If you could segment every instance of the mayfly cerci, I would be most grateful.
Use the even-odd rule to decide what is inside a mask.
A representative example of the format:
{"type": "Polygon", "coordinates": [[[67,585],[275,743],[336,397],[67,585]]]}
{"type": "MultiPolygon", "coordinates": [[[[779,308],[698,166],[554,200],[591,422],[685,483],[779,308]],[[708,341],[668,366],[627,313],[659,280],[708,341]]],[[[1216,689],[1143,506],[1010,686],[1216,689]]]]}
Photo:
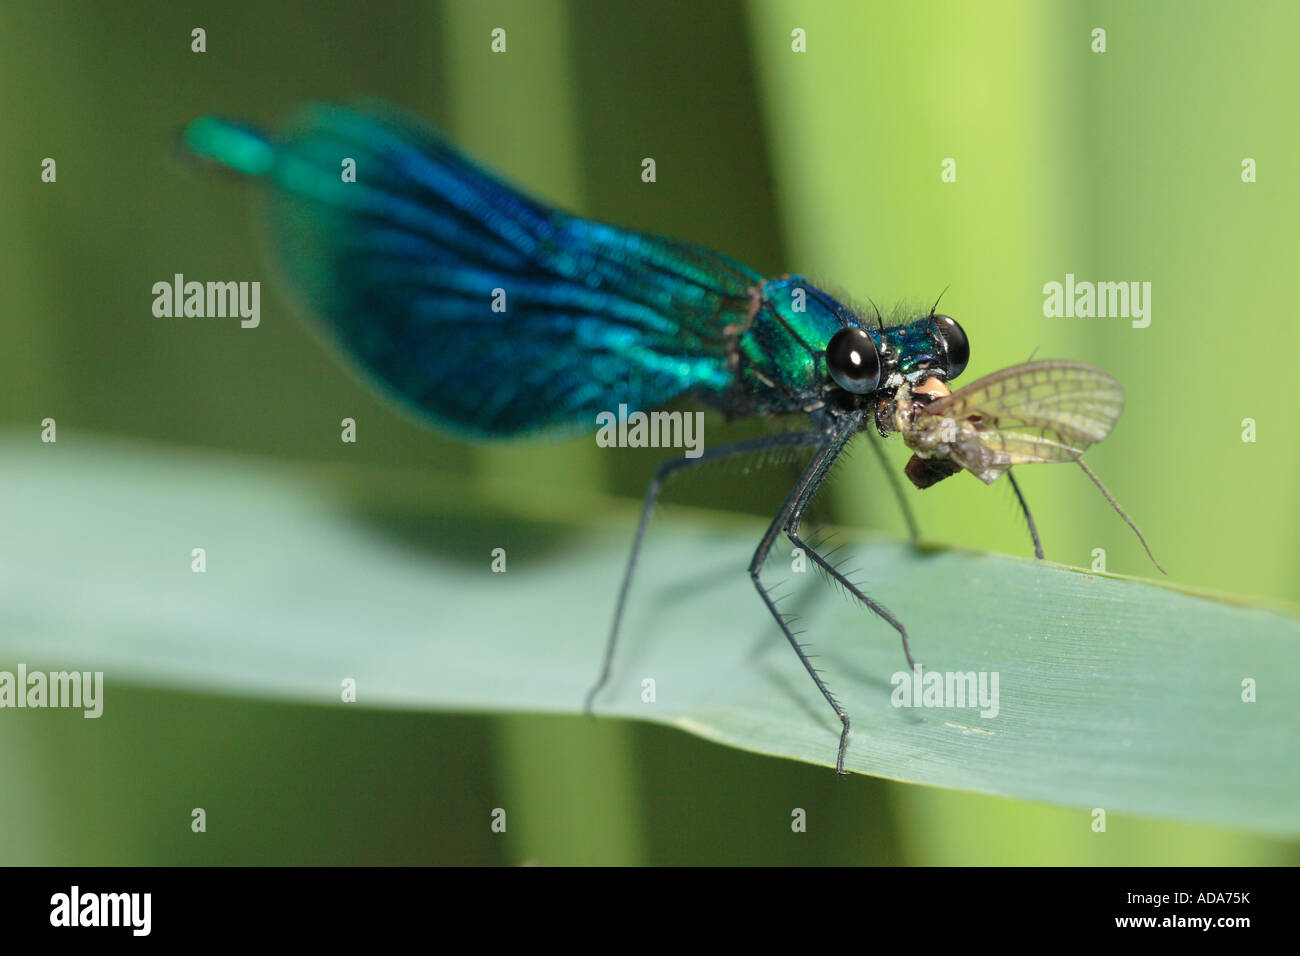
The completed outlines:
{"type": "MultiPolygon", "coordinates": [[[[587,698],[588,708],[608,677],[629,586],[650,516],[665,479],[683,467],[777,449],[805,449],[809,461],[752,555],[748,570],[759,596],[842,725],[835,768],[842,771],[851,720],[814,667],[760,577],[774,542],[783,535],[900,635],[909,666],[913,664],[906,626],[800,536],[803,513],[845,446],[861,431],[880,452],[877,437],[899,432],[915,453],[905,472],[921,488],[964,469],[988,483],[1006,473],[1029,517],[1010,467],[1027,462],[1074,461],[1109,433],[1123,406],[1123,389],[1105,372],[1075,362],[1039,361],[1008,368],[952,393],[946,384],[964,372],[970,353],[966,334],[956,321],[931,309],[890,322],[860,314],[796,275],[769,279],[709,249],[570,216],[523,195],[463,156],[435,131],[387,107],[312,105],[276,136],[220,118],[198,118],[182,134],[187,154],[269,182],[269,223],[273,247],[292,284],[333,341],[383,391],[417,415],[469,437],[494,439],[595,430],[598,413],[620,405],[646,411],[684,396],[734,416],[805,416],[807,428],[706,449],[697,459],[677,458],[660,465],[649,487],[621,586],[599,678],[587,698]],[[490,308],[496,290],[506,290],[507,311],[490,308]],[[345,158],[355,161],[355,181],[340,174],[345,158]]],[[[897,479],[886,471],[905,510],[897,479]]]]}

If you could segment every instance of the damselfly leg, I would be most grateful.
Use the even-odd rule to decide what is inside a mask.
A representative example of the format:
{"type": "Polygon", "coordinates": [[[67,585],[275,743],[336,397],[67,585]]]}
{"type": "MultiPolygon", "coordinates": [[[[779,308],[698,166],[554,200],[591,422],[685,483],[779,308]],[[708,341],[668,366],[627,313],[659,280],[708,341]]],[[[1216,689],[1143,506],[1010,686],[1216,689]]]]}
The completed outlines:
{"type": "Polygon", "coordinates": [[[674,458],[666,460],[659,465],[649,485],[644,501],[641,515],[621,584],[614,616],[599,677],[586,695],[584,711],[591,715],[594,699],[608,680],[625,607],[632,579],[646,532],[660,494],[668,478],[681,470],[736,456],[758,454],[778,450],[817,446],[826,440],[822,431],[808,430],[773,435],[741,441],[706,450],[697,458],[674,458]]]}
{"type": "Polygon", "coordinates": [[[863,429],[892,490],[907,527],[912,544],[916,545],[919,541],[919,528],[910,504],[904,493],[902,485],[887,458],[880,437],[875,433],[873,425],[863,429]]]}
{"type": "Polygon", "coordinates": [[[849,715],[832,694],[761,580],[761,572],[778,534],[783,533],[852,594],[899,632],[908,661],[912,664],[906,629],[885,608],[865,595],[820,554],[801,540],[798,533],[804,511],[824,481],[836,459],[860,426],[864,414],[859,410],[847,416],[824,437],[817,453],[807,467],[761,541],[750,564],[749,573],[760,596],[806,670],[841,722],[842,728],[836,763],[836,772],[844,774],[843,765],[851,724],[849,715]]]}

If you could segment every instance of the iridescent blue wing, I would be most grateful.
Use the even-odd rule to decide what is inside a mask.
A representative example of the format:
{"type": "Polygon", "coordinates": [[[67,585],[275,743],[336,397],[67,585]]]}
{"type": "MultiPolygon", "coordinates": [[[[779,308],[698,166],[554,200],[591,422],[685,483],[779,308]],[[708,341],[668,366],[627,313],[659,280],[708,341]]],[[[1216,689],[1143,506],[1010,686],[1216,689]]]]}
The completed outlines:
{"type": "Polygon", "coordinates": [[[762,280],[751,269],[705,249],[569,216],[522,195],[466,159],[434,131],[393,111],[318,105],[307,108],[283,134],[272,138],[240,124],[213,118],[197,119],[185,132],[185,145],[193,154],[270,181],[269,221],[274,250],[307,310],[323,323],[329,337],[384,390],[411,411],[468,434],[487,437],[593,429],[599,411],[652,408],[689,392],[722,394],[731,382],[726,353],[727,327],[747,323],[751,288],[762,280]],[[355,182],[344,181],[346,159],[355,160],[355,182]]]}

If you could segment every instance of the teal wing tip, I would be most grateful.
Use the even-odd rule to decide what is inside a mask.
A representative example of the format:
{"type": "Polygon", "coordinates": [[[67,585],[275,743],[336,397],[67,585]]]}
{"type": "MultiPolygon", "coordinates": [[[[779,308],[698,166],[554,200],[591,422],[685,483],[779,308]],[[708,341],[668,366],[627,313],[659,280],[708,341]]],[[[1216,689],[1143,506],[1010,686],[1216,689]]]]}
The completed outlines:
{"type": "Polygon", "coordinates": [[[260,176],[269,173],[274,165],[275,149],[269,139],[257,129],[232,121],[215,117],[202,117],[190,123],[179,135],[177,149],[183,159],[204,165],[214,164],[246,176],[260,176]]]}

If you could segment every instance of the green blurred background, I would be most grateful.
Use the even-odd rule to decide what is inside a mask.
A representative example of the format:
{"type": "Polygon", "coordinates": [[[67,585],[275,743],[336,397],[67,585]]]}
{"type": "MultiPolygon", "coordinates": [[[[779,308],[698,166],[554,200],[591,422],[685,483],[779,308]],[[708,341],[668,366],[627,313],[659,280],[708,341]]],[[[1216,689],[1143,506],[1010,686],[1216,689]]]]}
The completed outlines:
{"type": "MultiPolygon", "coordinates": [[[[475,155],[541,197],[600,219],[703,243],[771,274],[799,270],[861,300],[942,302],[972,337],[971,378],[1037,355],[1093,361],[1127,384],[1129,407],[1114,434],[1088,457],[1180,583],[1293,602],[1300,597],[1297,412],[1280,393],[1300,340],[1289,305],[1299,297],[1295,247],[1299,6],[1282,2],[1239,9],[1211,3],[740,3],[449,0],[352,5],[234,3],[6,5],[0,13],[0,104],[5,122],[0,260],[0,423],[34,433],[43,417],[57,418],[61,441],[111,434],[269,458],[424,470],[488,508],[514,494],[520,472],[595,520],[629,521],[656,459],[653,453],[600,454],[589,438],[560,446],[472,447],[410,424],[362,388],[291,315],[258,254],[250,191],[185,174],[170,158],[171,139],[187,120],[210,111],[273,125],[303,100],[381,96],[432,119],[475,155]],[[191,278],[264,279],[261,328],[152,318],[152,284],[179,271],[191,278]],[[1078,279],[1152,282],[1152,321],[1044,318],[1042,285],[1078,279]],[[336,423],[347,414],[364,422],[365,441],[341,446],[336,423]],[[40,183],[40,161],[57,159],[58,183],[40,183]],[[492,28],[507,30],[507,54],[489,51],[492,28]],[[207,30],[207,53],[190,52],[192,28],[207,30]],[[656,158],[658,182],[640,181],[644,156],[656,158]],[[1257,160],[1258,182],[1242,183],[1243,158],[1257,160]],[[957,182],[940,182],[941,161],[956,159],[957,182]],[[793,29],[806,30],[807,53],[791,51],[793,29]],[[1242,419],[1257,422],[1258,441],[1242,442],[1242,419]],[[1106,53],[1091,52],[1095,27],[1106,29],[1106,53]]],[[[1228,863],[1297,863],[1297,845],[1205,828],[1115,817],[1100,840],[1081,812],[908,786],[730,751],[661,727],[557,717],[490,717],[335,710],[116,687],[112,729],[11,711],[0,718],[0,863],[1228,863]],[[200,841],[164,820],[193,805],[219,808],[228,824],[200,841]],[[490,834],[487,812],[512,806],[510,834],[490,834]],[[792,836],[790,807],[804,806],[819,825],[792,836]]],[[[1043,467],[1020,475],[1051,559],[1085,567],[1100,546],[1112,572],[1151,574],[1138,545],[1078,472],[1043,467]]],[[[1029,542],[1009,489],[960,478],[911,497],[927,539],[1026,554],[1029,542]]],[[[821,517],[899,533],[903,529],[871,455],[857,455],[828,490],[821,517]]],[[[674,500],[770,515],[791,479],[781,467],[750,476],[733,470],[683,481],[674,500]]]]}

